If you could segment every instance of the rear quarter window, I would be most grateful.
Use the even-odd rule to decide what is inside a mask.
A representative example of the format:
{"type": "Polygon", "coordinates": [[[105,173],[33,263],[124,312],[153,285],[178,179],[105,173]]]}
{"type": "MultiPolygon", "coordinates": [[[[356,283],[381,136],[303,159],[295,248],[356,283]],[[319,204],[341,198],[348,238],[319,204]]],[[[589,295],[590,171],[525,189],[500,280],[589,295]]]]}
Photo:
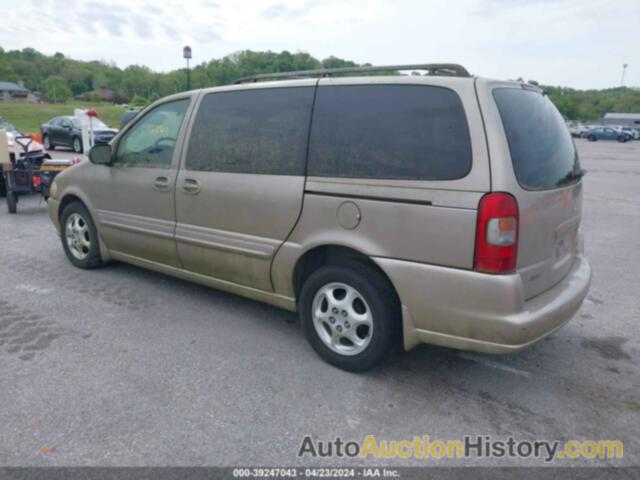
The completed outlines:
{"type": "Polygon", "coordinates": [[[531,190],[551,189],[577,182],[578,178],[572,175],[580,170],[578,155],[569,132],[561,115],[547,96],[539,92],[517,88],[498,88],[493,90],[493,95],[497,105],[507,139],[515,175],[519,183],[523,188],[531,190]]]}
{"type": "Polygon", "coordinates": [[[450,180],[464,177],[469,173],[472,163],[471,143],[465,112],[459,96],[452,90],[440,87],[413,85],[342,85],[319,87],[314,108],[308,165],[308,176],[416,180],[450,180]]]}

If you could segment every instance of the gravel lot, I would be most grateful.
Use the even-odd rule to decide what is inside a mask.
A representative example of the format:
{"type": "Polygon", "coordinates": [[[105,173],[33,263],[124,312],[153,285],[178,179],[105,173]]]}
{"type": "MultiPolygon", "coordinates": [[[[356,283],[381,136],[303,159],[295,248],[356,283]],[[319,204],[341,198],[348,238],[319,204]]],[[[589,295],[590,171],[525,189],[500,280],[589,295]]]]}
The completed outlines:
{"type": "MultiPolygon", "coordinates": [[[[640,143],[590,142],[577,140],[583,165],[587,170],[583,226],[587,253],[594,271],[592,289],[580,313],[563,329],[525,352],[499,358],[426,346],[398,356],[370,374],[356,375],[339,371],[322,362],[307,345],[291,313],[119,263],[91,272],[74,269],[65,257],[42,202],[36,197],[20,199],[18,215],[9,216],[3,203],[0,210],[0,465],[303,465],[357,465],[360,460],[297,459],[296,455],[306,434],[322,440],[344,439],[361,440],[368,434],[391,440],[425,435],[450,439],[469,433],[523,439],[619,439],[625,442],[625,459],[604,462],[610,465],[638,465],[640,434],[640,273],[640,143]]],[[[540,465],[538,460],[475,459],[466,460],[389,460],[393,465],[540,465]]],[[[560,465],[603,465],[601,460],[564,461],[560,465]]]]}

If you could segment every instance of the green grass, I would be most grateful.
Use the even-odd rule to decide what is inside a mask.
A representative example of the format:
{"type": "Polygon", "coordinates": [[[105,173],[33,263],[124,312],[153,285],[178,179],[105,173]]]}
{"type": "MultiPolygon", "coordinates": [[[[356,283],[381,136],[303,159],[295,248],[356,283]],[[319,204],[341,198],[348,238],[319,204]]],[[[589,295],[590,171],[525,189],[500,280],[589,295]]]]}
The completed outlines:
{"type": "Polygon", "coordinates": [[[115,128],[119,128],[120,118],[125,109],[108,103],[102,103],[75,101],[70,101],[63,104],[41,104],[19,103],[0,103],[0,117],[13,124],[22,132],[39,132],[41,124],[45,123],[53,117],[65,115],[73,115],[74,109],[79,108],[94,108],[97,112],[100,119],[108,125],[115,128]]]}

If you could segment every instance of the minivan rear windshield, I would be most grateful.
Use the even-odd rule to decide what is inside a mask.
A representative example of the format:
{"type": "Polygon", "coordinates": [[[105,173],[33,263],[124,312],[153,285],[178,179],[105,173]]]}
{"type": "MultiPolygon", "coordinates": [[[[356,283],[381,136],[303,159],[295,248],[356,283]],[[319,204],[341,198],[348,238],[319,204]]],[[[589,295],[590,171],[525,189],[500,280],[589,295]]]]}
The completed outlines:
{"type": "Polygon", "coordinates": [[[551,189],[575,183],[579,180],[582,174],[576,149],[569,132],[561,115],[547,96],[535,91],[516,88],[495,88],[493,93],[502,121],[508,142],[512,161],[517,180],[523,188],[533,190],[551,189]]]}

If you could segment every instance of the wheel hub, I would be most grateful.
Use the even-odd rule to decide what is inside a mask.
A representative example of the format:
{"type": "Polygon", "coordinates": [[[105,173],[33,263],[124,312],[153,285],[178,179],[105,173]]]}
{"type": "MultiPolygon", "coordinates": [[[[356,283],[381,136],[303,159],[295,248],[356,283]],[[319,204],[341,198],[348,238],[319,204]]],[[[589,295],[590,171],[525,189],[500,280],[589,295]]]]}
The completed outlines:
{"type": "Polygon", "coordinates": [[[371,340],[373,332],[373,324],[371,311],[367,303],[358,290],[344,283],[334,282],[321,287],[316,294],[312,303],[312,317],[316,332],[325,345],[333,351],[342,355],[350,356],[359,354],[366,349],[371,340]]]}
{"type": "Polygon", "coordinates": [[[65,237],[70,253],[79,260],[83,260],[88,256],[91,245],[91,240],[88,225],[85,219],[79,213],[72,213],[67,219],[65,227],[65,237]]]}

